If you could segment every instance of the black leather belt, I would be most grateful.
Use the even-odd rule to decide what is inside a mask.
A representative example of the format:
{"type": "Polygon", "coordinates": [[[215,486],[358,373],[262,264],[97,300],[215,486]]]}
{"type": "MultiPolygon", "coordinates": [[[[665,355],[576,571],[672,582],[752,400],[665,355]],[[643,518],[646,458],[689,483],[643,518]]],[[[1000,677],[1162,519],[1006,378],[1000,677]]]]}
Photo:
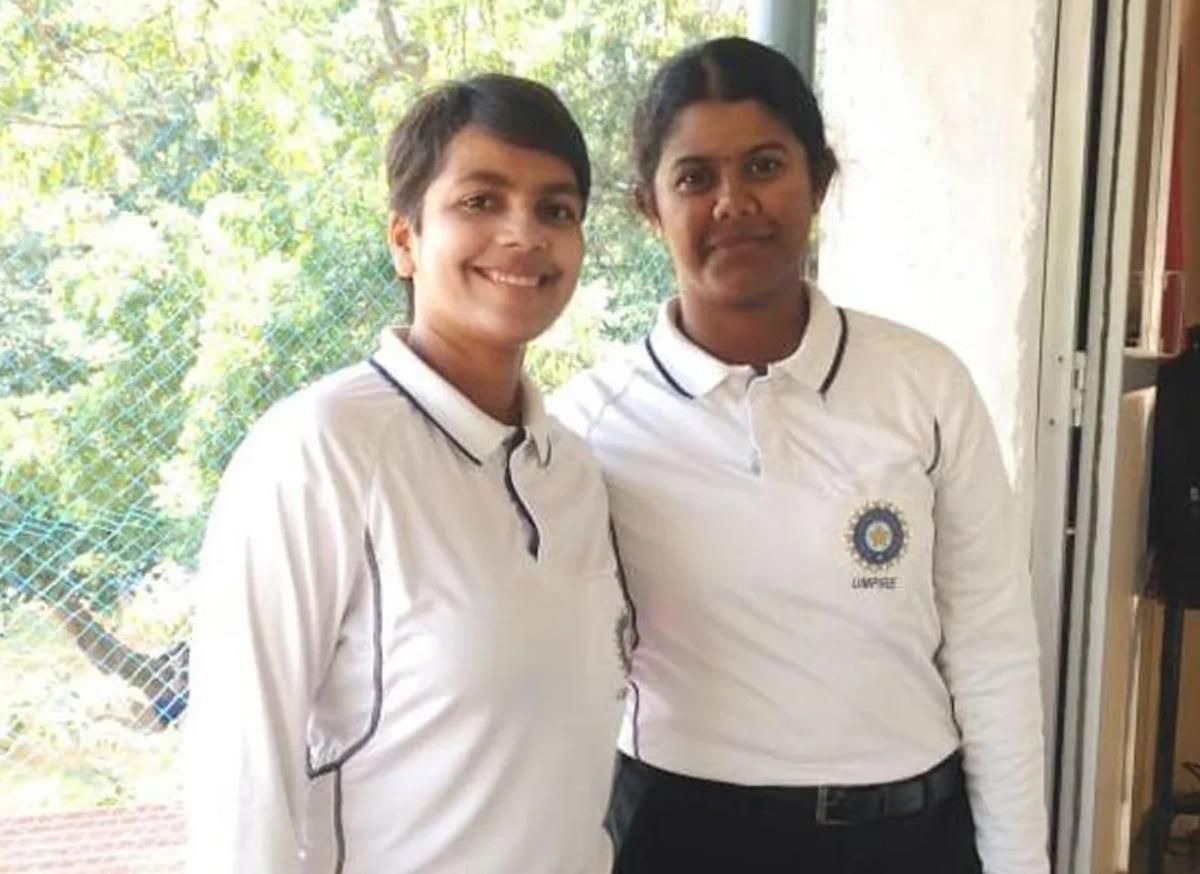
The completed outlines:
{"type": "Polygon", "coordinates": [[[660,789],[695,798],[699,797],[736,803],[748,803],[772,813],[828,826],[851,825],[918,814],[930,807],[960,795],[965,789],[961,752],[956,752],[925,773],[903,780],[881,784],[839,786],[749,786],[695,778],[658,769],[643,762],[625,758],[625,766],[637,769],[650,784],[660,789]]]}

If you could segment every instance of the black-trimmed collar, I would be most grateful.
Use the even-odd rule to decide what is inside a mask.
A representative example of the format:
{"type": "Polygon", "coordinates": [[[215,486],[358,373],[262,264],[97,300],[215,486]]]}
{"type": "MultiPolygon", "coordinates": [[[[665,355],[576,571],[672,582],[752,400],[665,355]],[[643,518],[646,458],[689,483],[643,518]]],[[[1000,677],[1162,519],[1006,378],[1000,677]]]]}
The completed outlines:
{"type": "MultiPolygon", "coordinates": [[[[476,464],[505,447],[517,429],[494,419],[482,411],[410,349],[402,337],[403,329],[392,328],[382,331],[379,347],[369,362],[396,390],[410,401],[455,447],[476,464]]],[[[521,380],[524,431],[532,441],[541,464],[548,464],[551,457],[549,433],[550,422],[544,410],[541,392],[524,374],[521,380]]]]}
{"type": "MultiPolygon", "coordinates": [[[[644,343],[653,365],[676,392],[687,398],[702,397],[713,390],[732,374],[746,369],[744,365],[733,365],[719,360],[692,342],[678,326],[678,298],[665,301],[660,308],[656,324],[644,343]]],[[[769,371],[778,370],[823,396],[834,382],[841,365],[848,337],[848,323],[844,311],[835,306],[813,284],[807,284],[810,316],[800,345],[790,356],[769,366],[769,371]]]]}

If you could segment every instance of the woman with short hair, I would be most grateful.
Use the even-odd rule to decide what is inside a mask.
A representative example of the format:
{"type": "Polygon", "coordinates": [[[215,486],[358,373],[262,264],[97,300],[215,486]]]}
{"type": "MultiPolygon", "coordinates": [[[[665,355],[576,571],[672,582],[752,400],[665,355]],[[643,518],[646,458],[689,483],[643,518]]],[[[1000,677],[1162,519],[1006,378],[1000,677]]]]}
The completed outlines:
{"type": "Polygon", "coordinates": [[[603,481],[584,444],[545,414],[538,391],[522,372],[523,349],[556,319],[574,291],[583,253],[582,223],[590,189],[589,160],[580,130],[556,96],[542,85],[508,76],[486,75],[444,85],[420,98],[396,127],[389,144],[390,245],[397,272],[410,286],[415,309],[409,327],[386,330],[370,360],[338,372],[278,403],[256,424],[228,466],[212,513],[200,565],[187,746],[188,870],[194,874],[459,874],[466,872],[596,874],[609,868],[612,848],[602,826],[624,678],[624,599],[616,574],[603,481]]]}

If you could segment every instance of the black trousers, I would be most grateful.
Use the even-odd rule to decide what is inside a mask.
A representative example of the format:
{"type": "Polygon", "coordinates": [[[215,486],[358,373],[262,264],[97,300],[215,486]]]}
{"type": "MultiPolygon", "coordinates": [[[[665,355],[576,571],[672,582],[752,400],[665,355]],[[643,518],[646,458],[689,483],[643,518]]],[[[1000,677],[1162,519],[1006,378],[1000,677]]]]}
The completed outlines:
{"type": "Polygon", "coordinates": [[[982,871],[975,844],[974,823],[964,790],[906,816],[887,816],[855,824],[819,824],[813,816],[796,815],[802,807],[788,801],[788,791],[773,786],[765,791],[667,773],[619,754],[607,824],[616,848],[615,874],[847,874],[978,874],[982,871]]]}

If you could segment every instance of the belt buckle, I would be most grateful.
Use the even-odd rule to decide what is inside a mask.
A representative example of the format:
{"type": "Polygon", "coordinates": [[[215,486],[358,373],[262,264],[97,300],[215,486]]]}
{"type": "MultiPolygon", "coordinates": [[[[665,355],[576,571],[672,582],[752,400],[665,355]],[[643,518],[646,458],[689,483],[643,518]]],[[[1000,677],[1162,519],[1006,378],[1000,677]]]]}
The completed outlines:
{"type": "Polygon", "coordinates": [[[822,785],[817,787],[817,798],[815,819],[818,824],[824,826],[840,826],[853,825],[852,821],[836,814],[830,810],[839,800],[845,798],[845,790],[838,787],[831,787],[822,785]]]}

